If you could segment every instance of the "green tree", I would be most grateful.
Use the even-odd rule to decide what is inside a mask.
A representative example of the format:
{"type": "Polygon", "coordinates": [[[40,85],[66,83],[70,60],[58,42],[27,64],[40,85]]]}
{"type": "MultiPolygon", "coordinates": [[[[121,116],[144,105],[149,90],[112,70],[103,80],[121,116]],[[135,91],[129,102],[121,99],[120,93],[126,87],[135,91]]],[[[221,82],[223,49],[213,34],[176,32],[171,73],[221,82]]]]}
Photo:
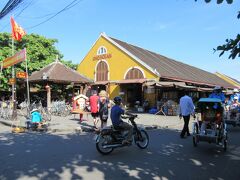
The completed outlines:
{"type": "MultiPolygon", "coordinates": [[[[21,41],[16,41],[14,42],[15,52],[17,52],[25,48],[27,49],[28,70],[30,75],[35,71],[39,70],[54,61],[55,61],[57,55],[61,60],[63,56],[59,51],[58,51],[54,45],[58,42],[57,39],[49,39],[39,35],[35,34],[31,34],[29,35],[25,35],[21,41]]],[[[12,43],[11,34],[9,33],[0,33],[0,62],[2,61],[6,58],[12,56],[12,43]]],[[[3,70],[0,79],[0,86],[1,90],[9,90],[9,85],[7,84],[8,80],[11,76],[11,66],[10,68],[4,69],[3,70]]],[[[16,65],[16,72],[19,71],[25,71],[25,62],[23,62],[16,65]]],[[[71,61],[64,61],[62,60],[63,63],[72,68],[75,66],[71,61]]]]}
{"type": "MultiPolygon", "coordinates": [[[[212,49],[216,52],[216,51],[220,51],[219,57],[220,56],[222,56],[225,52],[229,52],[230,54],[228,58],[231,59],[235,59],[236,57],[240,57],[240,34],[237,34],[236,38],[228,39],[224,40],[227,42],[225,44],[221,45],[220,45],[216,48],[212,49]]],[[[217,4],[220,4],[226,1],[228,4],[232,4],[233,2],[233,0],[217,0],[217,4]]],[[[205,0],[206,4],[207,3],[211,2],[211,0],[205,0]]],[[[240,12],[239,11],[237,17],[239,20],[240,16],[240,12]]],[[[199,0],[194,0],[197,1],[199,0]]]]}

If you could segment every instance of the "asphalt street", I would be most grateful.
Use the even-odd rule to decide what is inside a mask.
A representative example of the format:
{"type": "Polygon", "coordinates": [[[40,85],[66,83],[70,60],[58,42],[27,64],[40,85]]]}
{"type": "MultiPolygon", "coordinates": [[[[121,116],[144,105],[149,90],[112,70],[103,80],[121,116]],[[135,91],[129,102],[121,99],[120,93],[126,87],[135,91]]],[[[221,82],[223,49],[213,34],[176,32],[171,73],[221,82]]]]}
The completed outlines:
{"type": "Polygon", "coordinates": [[[0,133],[0,180],[11,179],[157,179],[161,180],[170,179],[190,180],[197,179],[221,180],[223,179],[236,180],[240,179],[240,143],[239,139],[240,131],[240,127],[229,127],[229,146],[227,152],[223,151],[222,147],[212,144],[201,142],[197,147],[193,147],[192,138],[180,139],[178,130],[169,128],[165,128],[148,131],[150,138],[150,143],[148,148],[144,150],[139,149],[136,145],[114,150],[112,154],[105,156],[98,153],[95,147],[94,133],[84,133],[80,134],[74,133],[61,134],[57,133],[45,133],[33,132],[21,134],[15,134],[7,132],[0,133]]]}

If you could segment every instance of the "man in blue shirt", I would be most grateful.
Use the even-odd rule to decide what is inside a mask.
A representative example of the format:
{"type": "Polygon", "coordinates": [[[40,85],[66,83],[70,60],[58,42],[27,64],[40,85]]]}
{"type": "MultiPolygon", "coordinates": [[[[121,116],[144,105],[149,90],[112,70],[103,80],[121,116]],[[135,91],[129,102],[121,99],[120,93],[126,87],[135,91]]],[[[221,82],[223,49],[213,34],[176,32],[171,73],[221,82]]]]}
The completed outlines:
{"type": "Polygon", "coordinates": [[[209,98],[216,98],[221,100],[223,104],[225,101],[225,97],[223,92],[222,94],[222,88],[219,86],[215,86],[217,87],[214,87],[213,91],[209,96],[209,98]]]}
{"type": "Polygon", "coordinates": [[[128,131],[127,140],[125,140],[124,139],[123,144],[130,144],[132,141],[132,137],[133,129],[131,125],[125,122],[121,119],[121,115],[124,114],[124,110],[120,107],[122,101],[121,97],[118,96],[114,98],[114,103],[116,104],[112,107],[111,112],[111,118],[113,126],[117,129],[121,128],[121,129],[128,131]]]}
{"type": "Polygon", "coordinates": [[[195,107],[193,103],[192,98],[188,96],[186,91],[185,90],[185,95],[184,96],[180,98],[180,116],[179,114],[180,120],[183,116],[184,122],[184,126],[181,132],[180,137],[183,138],[184,138],[185,134],[186,132],[188,137],[189,135],[190,137],[189,126],[188,128],[189,124],[190,116],[191,114],[194,115],[194,111],[195,107]]]}

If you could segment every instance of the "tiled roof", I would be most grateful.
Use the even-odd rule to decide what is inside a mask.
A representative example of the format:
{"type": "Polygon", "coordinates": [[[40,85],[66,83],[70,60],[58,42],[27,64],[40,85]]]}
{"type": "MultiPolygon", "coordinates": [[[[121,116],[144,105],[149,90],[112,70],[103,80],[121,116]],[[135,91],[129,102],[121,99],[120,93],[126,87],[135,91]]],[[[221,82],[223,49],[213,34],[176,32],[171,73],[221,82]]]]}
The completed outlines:
{"type": "Polygon", "coordinates": [[[155,70],[159,73],[161,78],[180,81],[187,82],[204,85],[213,86],[218,85],[227,88],[233,88],[233,85],[220,78],[214,74],[198,68],[189,65],[169,58],[142,48],[132,45],[114,38],[108,37],[120,46],[126,50],[126,54],[128,52],[133,55],[152,68],[151,71],[155,71],[155,70]]]}
{"type": "Polygon", "coordinates": [[[62,83],[72,83],[70,82],[79,83],[89,83],[94,81],[80,74],[76,71],[70,68],[58,61],[56,61],[52,63],[38,71],[32,73],[32,74],[29,78],[29,80],[30,82],[43,81],[43,78],[44,74],[47,78],[47,81],[62,83]]]}

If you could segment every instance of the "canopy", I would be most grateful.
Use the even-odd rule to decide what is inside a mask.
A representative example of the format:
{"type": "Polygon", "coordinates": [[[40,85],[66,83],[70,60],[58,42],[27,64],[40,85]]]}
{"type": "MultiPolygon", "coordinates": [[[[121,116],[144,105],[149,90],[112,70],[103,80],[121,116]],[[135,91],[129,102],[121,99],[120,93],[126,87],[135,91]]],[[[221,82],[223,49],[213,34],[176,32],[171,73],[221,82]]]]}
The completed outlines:
{"type": "Polygon", "coordinates": [[[68,67],[62,63],[57,60],[57,61],[54,62],[45,67],[38,71],[32,73],[32,74],[29,78],[29,82],[36,82],[45,81],[59,83],[65,84],[74,83],[91,83],[94,81],[90,79],[81,74],[74,70],[68,67]]]}

